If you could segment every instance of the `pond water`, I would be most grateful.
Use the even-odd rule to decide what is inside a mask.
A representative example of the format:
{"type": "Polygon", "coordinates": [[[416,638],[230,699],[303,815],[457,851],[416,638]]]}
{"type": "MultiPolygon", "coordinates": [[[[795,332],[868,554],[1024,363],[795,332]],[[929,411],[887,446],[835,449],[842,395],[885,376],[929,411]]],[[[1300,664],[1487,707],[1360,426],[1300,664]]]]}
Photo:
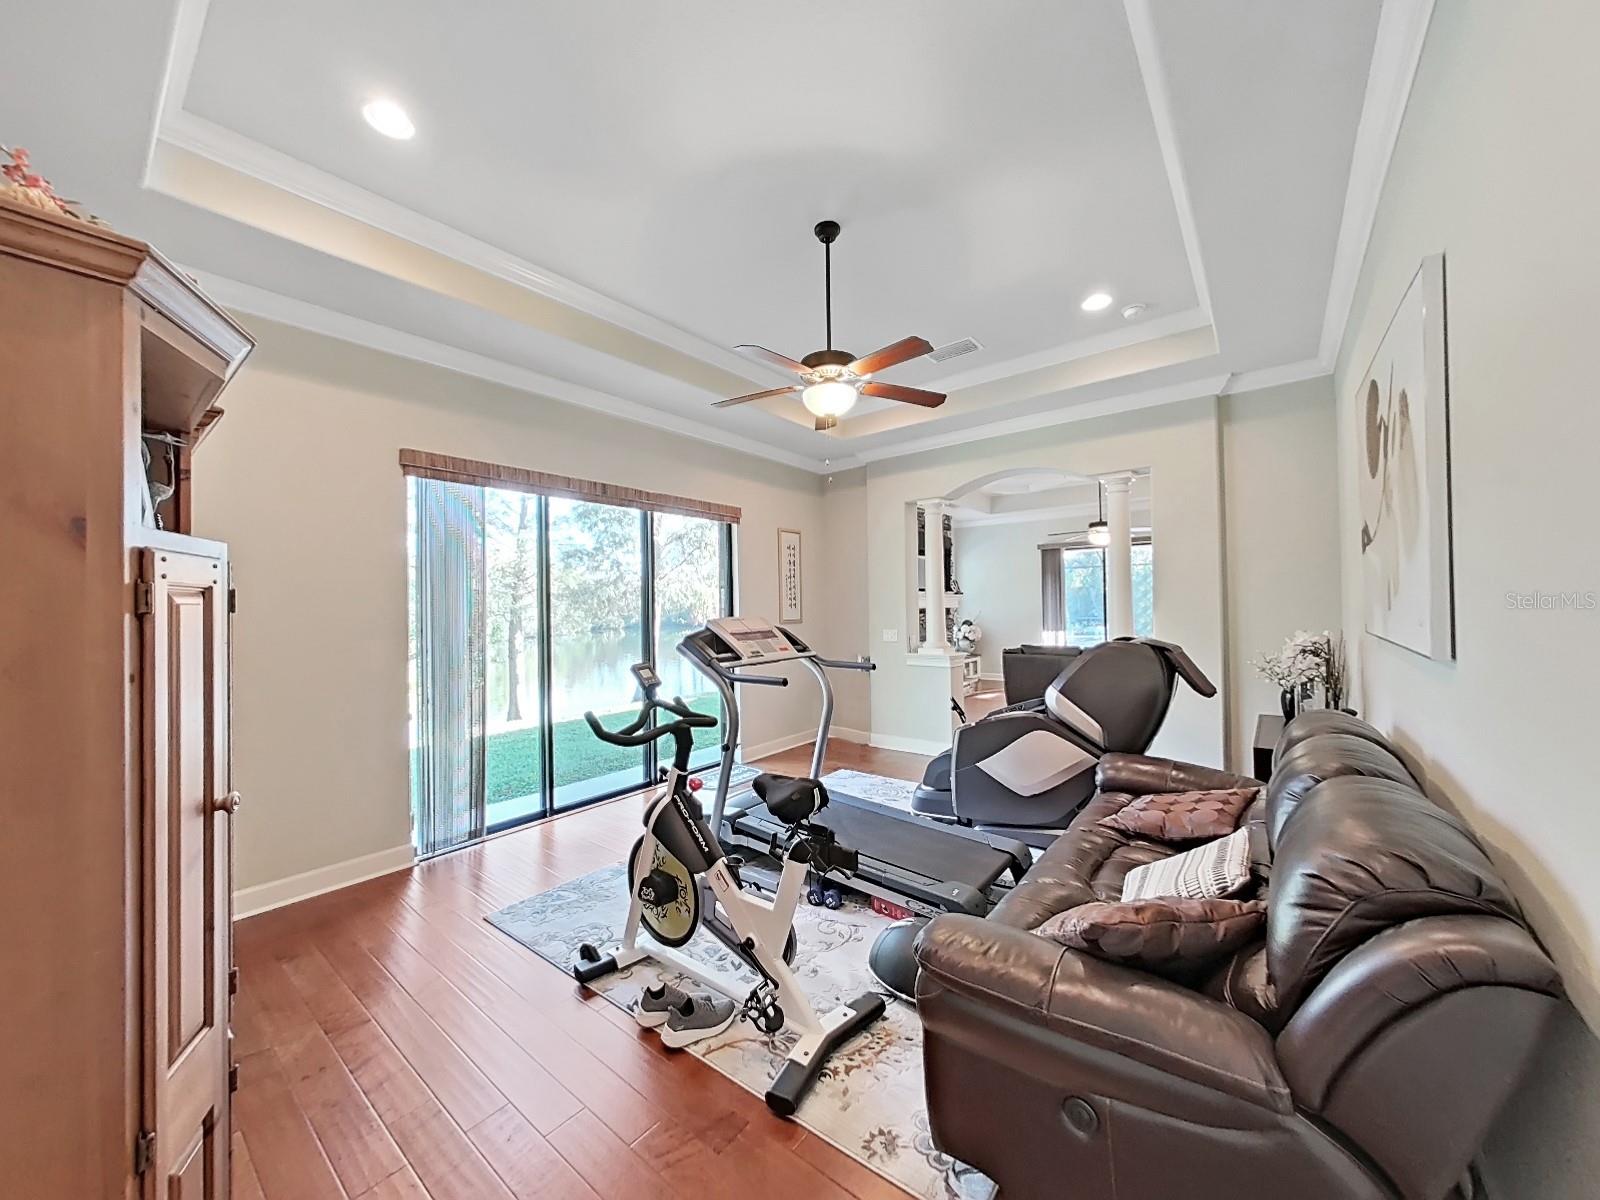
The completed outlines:
{"type": "MultiPolygon", "coordinates": [[[[637,627],[619,634],[556,639],[552,651],[552,721],[580,718],[585,711],[616,712],[636,706],[638,689],[628,668],[641,660],[641,631],[637,627]]],[[[662,650],[655,665],[663,681],[662,695],[690,697],[715,692],[714,685],[675,650],[678,642],[690,629],[663,629],[662,650]]],[[[490,655],[487,699],[489,732],[507,727],[508,678],[504,649],[490,655]]],[[[511,724],[526,724],[536,715],[538,667],[536,638],[526,640],[519,662],[522,720],[511,724]]]]}

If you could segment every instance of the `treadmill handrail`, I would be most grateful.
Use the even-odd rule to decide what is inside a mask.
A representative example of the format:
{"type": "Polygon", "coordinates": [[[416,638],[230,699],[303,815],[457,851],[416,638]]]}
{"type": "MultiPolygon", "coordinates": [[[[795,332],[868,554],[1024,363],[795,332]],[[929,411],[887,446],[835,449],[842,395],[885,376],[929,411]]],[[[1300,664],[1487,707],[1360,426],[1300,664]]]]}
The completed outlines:
{"type": "MultiPolygon", "coordinates": [[[[720,839],[732,771],[740,734],[740,716],[736,694],[736,685],[789,686],[789,678],[743,674],[739,668],[748,665],[729,656],[711,654],[698,633],[690,633],[679,642],[677,650],[714,683],[720,695],[726,715],[723,732],[722,754],[711,811],[711,828],[720,839]]],[[[821,774],[828,744],[834,705],[834,695],[828,675],[828,669],[871,671],[877,667],[866,655],[854,661],[824,659],[807,647],[790,657],[766,659],[761,665],[795,662],[803,663],[818,681],[821,704],[817,735],[814,745],[810,773],[813,778],[821,774]]],[[[778,626],[793,644],[796,639],[778,626]]]]}
{"type": "Polygon", "coordinates": [[[735,683],[787,687],[790,682],[789,678],[778,676],[758,676],[730,670],[725,672],[728,679],[735,683]]]}

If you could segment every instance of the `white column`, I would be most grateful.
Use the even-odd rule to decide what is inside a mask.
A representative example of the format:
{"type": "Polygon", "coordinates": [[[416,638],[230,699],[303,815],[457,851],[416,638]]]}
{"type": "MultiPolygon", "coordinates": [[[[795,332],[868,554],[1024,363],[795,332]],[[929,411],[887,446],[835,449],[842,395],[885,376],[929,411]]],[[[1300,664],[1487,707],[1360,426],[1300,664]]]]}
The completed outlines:
{"type": "Polygon", "coordinates": [[[943,527],[944,503],[941,498],[922,502],[924,515],[924,563],[923,567],[927,638],[919,649],[923,654],[948,655],[951,649],[946,635],[944,618],[945,598],[945,577],[943,553],[943,527]]]}
{"type": "Polygon", "coordinates": [[[1102,483],[1105,493],[1109,541],[1105,554],[1106,567],[1105,588],[1108,639],[1134,634],[1131,568],[1131,552],[1132,534],[1130,504],[1131,475],[1121,475],[1103,479],[1102,483]]]}

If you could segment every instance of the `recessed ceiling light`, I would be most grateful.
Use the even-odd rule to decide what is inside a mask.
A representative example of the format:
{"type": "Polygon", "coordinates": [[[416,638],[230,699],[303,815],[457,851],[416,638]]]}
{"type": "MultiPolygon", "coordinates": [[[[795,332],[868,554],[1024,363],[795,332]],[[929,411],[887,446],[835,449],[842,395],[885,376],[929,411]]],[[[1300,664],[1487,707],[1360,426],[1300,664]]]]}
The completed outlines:
{"type": "Polygon", "coordinates": [[[1147,310],[1148,305],[1142,302],[1135,302],[1124,306],[1121,310],[1122,317],[1126,320],[1131,320],[1143,314],[1147,310]]]}
{"type": "Polygon", "coordinates": [[[403,108],[393,101],[385,99],[374,99],[362,107],[362,115],[370,126],[385,136],[399,140],[408,140],[415,135],[415,127],[403,108]]]}
{"type": "Polygon", "coordinates": [[[1086,297],[1081,304],[1082,309],[1087,312],[1098,312],[1104,310],[1113,303],[1113,298],[1110,294],[1103,292],[1095,292],[1086,297]]]}

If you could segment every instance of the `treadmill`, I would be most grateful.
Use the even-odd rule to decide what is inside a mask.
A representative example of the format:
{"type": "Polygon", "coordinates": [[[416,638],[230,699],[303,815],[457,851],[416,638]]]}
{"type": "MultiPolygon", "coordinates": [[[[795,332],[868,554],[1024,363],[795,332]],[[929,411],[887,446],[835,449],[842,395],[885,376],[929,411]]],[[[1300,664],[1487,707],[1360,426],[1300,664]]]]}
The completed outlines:
{"type": "MultiPolygon", "coordinates": [[[[929,917],[948,911],[985,916],[1000,891],[1021,880],[1032,861],[1032,850],[1022,841],[976,829],[939,823],[871,801],[828,789],[829,804],[810,820],[833,831],[840,844],[856,852],[857,866],[849,873],[834,872],[845,886],[929,917]]],[[[718,618],[682,639],[677,649],[716,685],[726,710],[721,761],[710,822],[724,846],[775,857],[788,830],[746,786],[729,796],[740,723],[736,689],[741,686],[788,687],[788,677],[755,673],[752,668],[802,662],[819,683],[822,710],[809,774],[816,779],[823,770],[834,705],[829,670],[874,670],[871,660],[845,661],[824,659],[789,629],[756,617],[718,618]]]]}

